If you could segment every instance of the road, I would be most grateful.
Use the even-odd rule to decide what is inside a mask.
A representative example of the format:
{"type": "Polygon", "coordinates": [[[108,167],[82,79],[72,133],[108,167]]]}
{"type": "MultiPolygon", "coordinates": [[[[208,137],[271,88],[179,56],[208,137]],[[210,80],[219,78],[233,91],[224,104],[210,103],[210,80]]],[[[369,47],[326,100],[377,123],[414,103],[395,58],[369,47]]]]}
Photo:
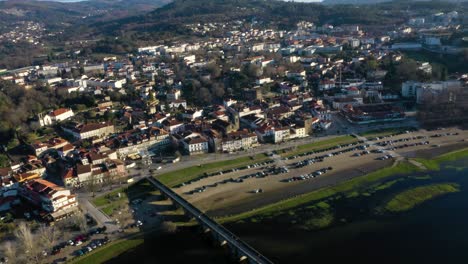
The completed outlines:
{"type": "Polygon", "coordinates": [[[103,226],[103,225],[107,227],[107,233],[111,233],[118,230],[119,228],[109,217],[94,206],[90,201],[90,197],[86,195],[82,194],[78,194],[78,201],[84,212],[89,214],[90,215],[95,219],[99,226],[103,226]]]}
{"type": "Polygon", "coordinates": [[[250,262],[254,261],[254,263],[264,264],[273,263],[253,248],[232,233],[221,225],[217,223],[191,204],[174,192],[169,188],[157,180],[151,177],[146,178],[158,189],[172,200],[182,207],[183,209],[194,217],[206,227],[208,227],[211,231],[216,233],[231,246],[235,247],[243,254],[240,256],[246,256],[250,262]]]}
{"type": "Polygon", "coordinates": [[[376,142],[369,140],[365,137],[360,136],[356,134],[353,134],[355,137],[364,142],[364,143],[374,147],[379,150],[383,151],[383,153],[385,153],[389,154],[398,161],[401,161],[406,160],[412,164],[416,166],[422,170],[424,170],[426,169],[424,165],[418,162],[413,159],[409,159],[409,160],[401,155],[394,151],[388,150],[383,147],[379,146],[376,142]]]}
{"type": "MultiPolygon", "coordinates": [[[[253,149],[237,152],[232,154],[220,153],[213,153],[197,156],[182,157],[180,162],[164,166],[155,172],[158,174],[166,173],[203,164],[212,162],[229,160],[246,156],[252,156],[263,153],[274,152],[272,151],[288,148],[294,148],[301,145],[321,141],[338,137],[347,134],[357,134],[370,130],[413,126],[417,126],[417,122],[411,119],[401,122],[381,124],[374,124],[371,126],[364,126],[351,124],[342,117],[336,112],[332,112],[333,125],[329,130],[322,133],[321,135],[313,137],[311,136],[304,138],[277,144],[265,144],[253,149]]],[[[99,224],[105,225],[112,230],[116,230],[117,226],[112,224],[112,220],[110,219],[90,202],[94,198],[85,193],[78,191],[78,199],[83,208],[95,218],[99,224]]],[[[137,181],[149,175],[149,169],[154,169],[159,166],[157,163],[150,165],[144,165],[143,169],[137,169],[135,168],[129,169],[129,175],[133,176],[134,180],[137,181]]],[[[102,192],[98,192],[97,195],[102,195],[113,190],[109,190],[102,192]]],[[[280,157],[275,155],[273,158],[282,163],[280,157]]],[[[129,184],[118,185],[119,188],[129,184]]],[[[373,144],[372,141],[367,144],[373,144]]],[[[359,137],[361,139],[367,139],[359,137]]]]}

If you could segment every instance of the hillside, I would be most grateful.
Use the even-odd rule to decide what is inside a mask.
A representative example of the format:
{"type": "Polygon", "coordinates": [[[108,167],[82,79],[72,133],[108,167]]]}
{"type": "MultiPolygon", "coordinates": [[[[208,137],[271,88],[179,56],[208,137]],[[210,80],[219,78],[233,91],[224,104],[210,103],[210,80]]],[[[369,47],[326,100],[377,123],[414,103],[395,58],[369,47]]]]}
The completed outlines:
{"type": "Polygon", "coordinates": [[[100,24],[93,25],[97,31],[104,32],[132,31],[137,32],[155,32],[180,31],[180,24],[193,23],[225,22],[239,19],[256,20],[282,28],[289,28],[302,19],[318,23],[349,24],[355,23],[372,24],[400,23],[404,17],[399,17],[392,14],[387,14],[372,5],[358,8],[344,5],[334,6],[333,7],[316,3],[289,2],[273,0],[177,0],[173,2],[144,15],[136,16],[100,24]]]}
{"type": "Polygon", "coordinates": [[[81,2],[67,2],[47,1],[25,0],[10,0],[8,1],[0,1],[0,13],[2,23],[8,23],[26,20],[43,23],[49,26],[54,26],[66,24],[84,24],[99,21],[103,21],[122,18],[136,15],[140,15],[170,2],[170,0],[97,0],[81,2]]]}

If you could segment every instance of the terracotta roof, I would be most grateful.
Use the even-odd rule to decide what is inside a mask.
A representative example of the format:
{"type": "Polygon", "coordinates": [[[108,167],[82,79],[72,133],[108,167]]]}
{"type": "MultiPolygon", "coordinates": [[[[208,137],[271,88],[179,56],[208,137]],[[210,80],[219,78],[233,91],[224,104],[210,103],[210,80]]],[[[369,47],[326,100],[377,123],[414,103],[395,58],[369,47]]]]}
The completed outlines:
{"type": "Polygon", "coordinates": [[[59,108],[61,109],[58,109],[52,112],[51,113],[52,116],[58,116],[70,111],[70,109],[63,108],[59,108]]]}

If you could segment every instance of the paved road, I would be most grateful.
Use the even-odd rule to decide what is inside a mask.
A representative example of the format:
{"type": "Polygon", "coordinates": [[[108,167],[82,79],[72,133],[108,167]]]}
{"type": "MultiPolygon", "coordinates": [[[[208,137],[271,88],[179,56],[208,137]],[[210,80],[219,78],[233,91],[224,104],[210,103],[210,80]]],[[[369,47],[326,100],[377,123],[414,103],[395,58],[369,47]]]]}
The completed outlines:
{"type": "Polygon", "coordinates": [[[113,222],[108,216],[98,209],[89,201],[90,197],[85,195],[78,194],[78,200],[80,205],[85,212],[88,213],[95,219],[99,226],[105,225],[107,228],[107,232],[110,233],[119,229],[119,227],[115,224],[113,222]]]}
{"type": "Polygon", "coordinates": [[[245,256],[249,259],[249,263],[268,264],[272,262],[253,248],[232,233],[221,225],[216,222],[202,212],[197,208],[191,204],[174,192],[171,189],[152,177],[146,178],[158,189],[183,208],[187,212],[197,219],[197,221],[202,222],[204,226],[209,228],[213,232],[217,234],[231,246],[235,247],[242,253],[241,256],[245,256]]]}
{"type": "Polygon", "coordinates": [[[426,168],[424,165],[412,159],[408,159],[394,151],[388,150],[377,144],[376,142],[369,140],[365,137],[360,136],[356,134],[353,134],[355,137],[367,144],[374,147],[379,150],[380,150],[384,153],[392,155],[397,161],[401,161],[406,160],[412,164],[423,170],[427,169],[426,168]]]}

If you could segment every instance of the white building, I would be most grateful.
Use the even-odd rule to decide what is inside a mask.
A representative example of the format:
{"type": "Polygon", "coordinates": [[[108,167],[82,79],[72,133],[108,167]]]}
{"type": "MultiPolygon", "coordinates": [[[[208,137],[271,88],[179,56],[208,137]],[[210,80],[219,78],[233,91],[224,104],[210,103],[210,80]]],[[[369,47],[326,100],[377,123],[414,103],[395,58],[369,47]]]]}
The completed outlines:
{"type": "Polygon", "coordinates": [[[419,103],[421,103],[423,98],[423,94],[430,91],[435,92],[439,92],[447,89],[460,88],[461,86],[461,82],[457,80],[448,80],[450,81],[434,82],[428,83],[424,83],[412,81],[408,81],[403,83],[401,93],[402,93],[402,97],[407,98],[414,98],[419,103]]]}
{"type": "Polygon", "coordinates": [[[197,136],[197,137],[188,138],[182,141],[184,148],[189,155],[194,155],[208,153],[209,149],[209,141],[205,138],[201,136],[197,136]]]}
{"type": "Polygon", "coordinates": [[[235,131],[237,132],[232,132],[227,134],[227,136],[222,142],[222,148],[221,146],[223,152],[232,152],[240,150],[246,150],[256,146],[258,146],[258,138],[256,134],[255,133],[251,133],[247,131],[235,131]]]}
{"type": "Polygon", "coordinates": [[[23,198],[36,205],[41,207],[44,210],[49,213],[53,220],[59,219],[71,213],[78,208],[78,204],[77,200],[75,196],[71,194],[70,190],[65,189],[54,184],[48,181],[41,179],[37,179],[28,182],[24,185],[21,194],[23,198]]]}
{"type": "Polygon", "coordinates": [[[81,140],[95,137],[98,138],[102,138],[113,133],[115,133],[115,129],[113,125],[108,123],[91,123],[87,124],[81,124],[74,127],[70,127],[66,126],[62,127],[62,128],[65,132],[70,134],[76,138],[76,139],[81,140]]]}
{"type": "Polygon", "coordinates": [[[73,110],[64,108],[60,108],[60,109],[55,110],[44,116],[40,115],[39,116],[39,124],[42,126],[46,126],[54,124],[54,123],[63,121],[68,119],[74,116],[73,110]]]}

